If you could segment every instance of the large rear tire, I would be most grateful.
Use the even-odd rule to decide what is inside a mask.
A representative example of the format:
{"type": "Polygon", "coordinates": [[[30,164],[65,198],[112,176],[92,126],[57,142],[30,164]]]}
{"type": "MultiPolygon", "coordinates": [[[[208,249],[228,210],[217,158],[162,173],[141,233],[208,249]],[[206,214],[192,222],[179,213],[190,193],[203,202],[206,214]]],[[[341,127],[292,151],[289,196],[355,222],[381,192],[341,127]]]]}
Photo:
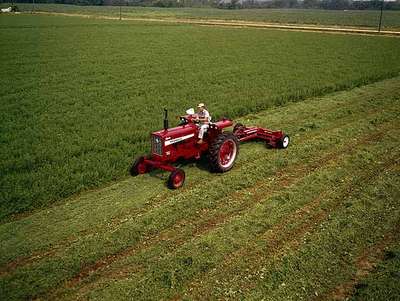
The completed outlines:
{"type": "Polygon", "coordinates": [[[225,172],[230,170],[233,166],[239,152],[239,143],[237,138],[231,133],[224,132],[218,135],[211,143],[209,151],[209,161],[212,171],[217,172],[225,172]]]}
{"type": "Polygon", "coordinates": [[[170,189],[177,189],[183,186],[185,179],[185,172],[181,169],[177,169],[172,172],[171,173],[169,177],[168,182],[167,184],[170,189]]]}
{"type": "Polygon", "coordinates": [[[144,162],[145,158],[146,157],[142,156],[138,158],[137,158],[133,164],[130,170],[130,174],[133,176],[136,176],[140,174],[144,174],[144,173],[148,172],[148,167],[144,162]]]}

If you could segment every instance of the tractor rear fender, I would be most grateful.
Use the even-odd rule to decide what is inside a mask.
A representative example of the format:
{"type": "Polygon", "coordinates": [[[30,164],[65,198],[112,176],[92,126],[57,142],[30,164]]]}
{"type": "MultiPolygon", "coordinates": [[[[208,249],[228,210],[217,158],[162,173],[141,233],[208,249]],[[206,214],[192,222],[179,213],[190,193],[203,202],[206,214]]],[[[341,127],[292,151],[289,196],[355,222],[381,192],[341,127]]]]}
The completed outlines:
{"type": "Polygon", "coordinates": [[[229,127],[233,125],[233,121],[229,119],[225,118],[223,118],[213,124],[220,129],[223,129],[229,127]]]}

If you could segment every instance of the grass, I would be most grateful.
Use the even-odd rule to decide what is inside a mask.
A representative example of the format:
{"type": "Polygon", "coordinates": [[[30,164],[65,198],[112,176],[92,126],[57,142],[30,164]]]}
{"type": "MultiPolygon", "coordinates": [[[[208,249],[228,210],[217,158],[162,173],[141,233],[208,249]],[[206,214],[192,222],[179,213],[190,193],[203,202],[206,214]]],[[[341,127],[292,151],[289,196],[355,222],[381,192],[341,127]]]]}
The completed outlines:
{"type": "MultiPolygon", "coordinates": [[[[186,186],[180,191],[167,191],[159,177],[165,178],[166,174],[151,174],[119,181],[109,186],[67,199],[57,205],[0,225],[1,250],[0,255],[0,294],[9,300],[36,298],[53,300],[90,299],[96,300],[113,299],[261,299],[277,300],[322,298],[329,299],[339,286],[354,279],[364,254],[383,252],[384,246],[393,249],[398,244],[399,198],[399,123],[400,77],[363,87],[310,99],[242,117],[241,122],[283,128],[292,135],[292,144],[286,151],[266,149],[262,143],[241,144],[241,152],[235,168],[227,174],[214,175],[191,163],[183,166],[187,176],[186,186]]],[[[372,297],[381,295],[383,286],[372,273],[364,296],[372,297]]],[[[381,279],[395,284],[395,263],[385,260],[381,279]]]]}
{"type": "Polygon", "coordinates": [[[396,300],[400,294],[400,288],[398,284],[400,277],[399,273],[400,269],[400,244],[398,242],[385,250],[383,260],[377,264],[376,269],[356,286],[352,299],[353,300],[396,300]]]}
{"type": "MultiPolygon", "coordinates": [[[[384,37],[366,37],[248,29],[216,28],[182,25],[163,25],[132,22],[29,15],[2,16],[0,20],[1,52],[3,56],[0,71],[0,99],[2,107],[0,114],[0,173],[1,197],[0,218],[3,219],[13,214],[46,207],[50,204],[81,191],[124,178],[134,156],[149,152],[149,132],[161,128],[162,107],[169,107],[172,116],[182,113],[184,109],[202,101],[206,103],[214,117],[224,116],[235,117],[334,91],[347,89],[398,75],[400,70],[400,39],[384,37]]],[[[143,191],[143,200],[165,189],[160,187],[151,192],[143,191]]]]}
{"type": "MultiPolygon", "coordinates": [[[[292,24],[326,25],[360,27],[377,28],[379,20],[380,11],[367,10],[365,11],[348,11],[326,10],[304,9],[251,9],[229,10],[210,8],[170,8],[140,7],[122,7],[122,17],[157,18],[209,19],[230,20],[236,20],[279,23],[292,24]]],[[[57,12],[79,14],[85,14],[99,16],[119,16],[119,7],[93,6],[86,6],[43,4],[35,4],[35,10],[45,12],[57,12]]],[[[386,29],[400,29],[400,11],[384,11],[382,27],[386,29]]],[[[21,9],[27,11],[32,11],[32,4],[17,4],[21,9]]]]}

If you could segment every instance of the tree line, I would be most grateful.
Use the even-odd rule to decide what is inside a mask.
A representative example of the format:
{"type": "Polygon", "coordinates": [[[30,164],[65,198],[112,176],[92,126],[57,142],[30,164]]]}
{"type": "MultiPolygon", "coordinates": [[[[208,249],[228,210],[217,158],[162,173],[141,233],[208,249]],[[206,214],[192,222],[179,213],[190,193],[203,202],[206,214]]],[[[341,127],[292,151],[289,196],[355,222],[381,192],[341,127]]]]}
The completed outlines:
{"type": "MultiPolygon", "coordinates": [[[[380,9],[383,3],[385,10],[400,10],[400,0],[384,0],[356,0],[35,0],[35,3],[69,4],[78,5],[105,5],[144,6],[167,7],[215,7],[223,9],[258,8],[303,8],[308,9],[312,8],[317,9],[344,10],[354,10],[380,9]]],[[[18,0],[13,3],[30,3],[34,0],[18,0]]],[[[10,0],[0,0],[3,2],[10,2],[10,0]]]]}
{"type": "MultiPolygon", "coordinates": [[[[277,0],[265,1],[249,0],[242,3],[245,5],[251,5],[260,6],[268,8],[304,8],[308,9],[310,8],[321,9],[342,10],[346,9],[353,10],[380,9],[383,2],[384,6],[384,9],[400,9],[400,0],[392,1],[384,0],[384,2],[381,0],[317,0],[277,0]]],[[[232,0],[239,3],[240,3],[240,0],[232,0]]]]}

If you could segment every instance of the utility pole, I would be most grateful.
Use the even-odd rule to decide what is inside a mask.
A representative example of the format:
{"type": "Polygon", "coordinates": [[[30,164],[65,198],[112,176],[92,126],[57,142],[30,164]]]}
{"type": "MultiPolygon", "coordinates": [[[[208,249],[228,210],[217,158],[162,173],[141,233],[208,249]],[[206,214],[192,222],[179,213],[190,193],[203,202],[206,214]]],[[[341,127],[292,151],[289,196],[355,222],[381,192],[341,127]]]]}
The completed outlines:
{"type": "Polygon", "coordinates": [[[382,0],[381,3],[380,17],[379,22],[378,32],[379,32],[381,31],[382,19],[383,14],[384,0],[382,0]]]}
{"type": "Polygon", "coordinates": [[[120,0],[119,3],[119,20],[123,19],[121,17],[121,4],[122,0],[120,0]]]}
{"type": "Polygon", "coordinates": [[[31,12],[32,14],[35,10],[35,0],[32,0],[32,8],[31,12]]]}

